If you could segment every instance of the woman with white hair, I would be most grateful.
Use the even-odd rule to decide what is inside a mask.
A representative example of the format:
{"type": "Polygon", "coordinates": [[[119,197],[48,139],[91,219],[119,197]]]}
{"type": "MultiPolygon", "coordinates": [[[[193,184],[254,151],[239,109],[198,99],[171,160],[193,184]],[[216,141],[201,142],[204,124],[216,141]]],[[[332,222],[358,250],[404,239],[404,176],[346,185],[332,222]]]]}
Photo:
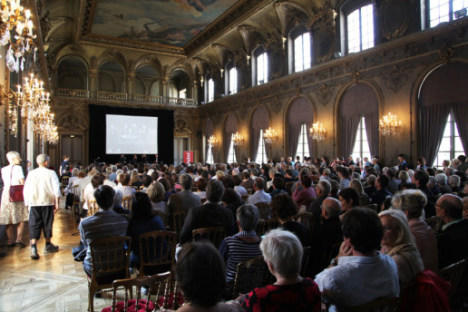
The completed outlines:
{"type": "Polygon", "coordinates": [[[403,290],[410,285],[411,281],[421,272],[425,269],[419,252],[416,246],[414,238],[410,231],[407,219],[405,215],[402,211],[394,209],[389,209],[379,213],[379,215],[384,231],[381,243],[381,251],[386,254],[392,257],[397,265],[400,285],[400,289],[403,290]]]}
{"type": "Polygon", "coordinates": [[[6,231],[8,239],[8,246],[12,247],[16,245],[22,248],[26,247],[23,241],[24,224],[29,218],[28,210],[24,203],[23,199],[13,199],[10,195],[10,190],[11,186],[24,185],[24,175],[22,167],[20,166],[21,158],[19,152],[11,151],[6,154],[9,164],[1,169],[1,173],[4,186],[1,199],[0,216],[0,224],[8,225],[6,231]],[[14,226],[17,225],[16,234],[16,241],[15,239],[14,226]]]}
{"type": "Polygon", "coordinates": [[[321,305],[321,296],[317,285],[312,279],[301,277],[299,273],[301,269],[303,250],[302,245],[298,238],[291,232],[277,229],[267,233],[261,242],[260,247],[265,261],[271,274],[275,276],[276,280],[274,284],[255,289],[241,299],[241,304],[244,311],[320,311],[321,305]]]}

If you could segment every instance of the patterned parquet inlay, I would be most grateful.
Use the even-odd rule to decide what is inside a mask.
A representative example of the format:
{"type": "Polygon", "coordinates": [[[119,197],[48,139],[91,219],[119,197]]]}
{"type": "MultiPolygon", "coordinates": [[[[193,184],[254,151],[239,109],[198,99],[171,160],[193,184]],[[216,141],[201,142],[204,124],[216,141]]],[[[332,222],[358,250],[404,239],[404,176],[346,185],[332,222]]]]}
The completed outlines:
{"type": "MultiPolygon", "coordinates": [[[[44,255],[43,251],[44,245],[43,237],[38,244],[38,249],[40,256],[40,260],[31,260],[29,246],[22,249],[18,247],[8,248],[8,255],[0,259],[0,312],[20,311],[24,312],[35,311],[47,312],[58,311],[74,312],[87,311],[88,294],[87,281],[81,262],[75,262],[72,255],[72,248],[79,244],[79,235],[76,234],[78,228],[73,223],[69,210],[60,209],[55,217],[52,242],[60,247],[59,253],[44,255]]],[[[104,293],[103,298],[94,298],[95,311],[101,311],[103,307],[111,305],[112,293],[104,293]]]]}

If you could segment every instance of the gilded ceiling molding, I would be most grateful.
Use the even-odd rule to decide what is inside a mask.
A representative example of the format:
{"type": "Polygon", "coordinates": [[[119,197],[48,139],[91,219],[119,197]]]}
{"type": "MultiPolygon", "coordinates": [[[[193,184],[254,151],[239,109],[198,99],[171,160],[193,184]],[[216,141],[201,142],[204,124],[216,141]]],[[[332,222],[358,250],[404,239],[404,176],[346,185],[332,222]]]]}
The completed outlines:
{"type": "Polygon", "coordinates": [[[294,27],[299,24],[306,24],[312,13],[305,8],[299,4],[292,1],[284,0],[279,0],[274,3],[274,7],[278,18],[280,22],[281,36],[287,37],[290,30],[294,27]]]}

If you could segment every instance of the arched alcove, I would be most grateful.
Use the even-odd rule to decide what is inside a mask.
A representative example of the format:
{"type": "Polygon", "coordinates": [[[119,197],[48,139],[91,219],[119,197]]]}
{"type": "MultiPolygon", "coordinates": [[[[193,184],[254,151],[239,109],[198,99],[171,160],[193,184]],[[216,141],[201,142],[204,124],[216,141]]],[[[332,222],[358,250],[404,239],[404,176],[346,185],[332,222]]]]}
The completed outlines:
{"type": "Polygon", "coordinates": [[[344,92],[340,100],[338,108],[338,123],[337,140],[339,143],[339,154],[343,157],[347,157],[351,155],[354,145],[359,124],[364,116],[367,139],[369,143],[369,147],[371,155],[377,155],[379,151],[379,102],[375,92],[370,86],[364,83],[359,83],[351,86],[344,92]]]}
{"type": "Polygon", "coordinates": [[[110,61],[102,64],[98,69],[98,91],[119,92],[125,92],[125,73],[121,65],[115,62],[110,61]]]}
{"type": "Polygon", "coordinates": [[[224,127],[223,148],[225,159],[227,159],[230,143],[231,145],[231,138],[232,134],[238,131],[238,122],[236,116],[232,113],[230,113],[227,117],[225,121],[224,127]]]}
{"type": "MultiPolygon", "coordinates": [[[[136,69],[135,74],[135,94],[143,95],[147,95],[145,93],[148,88],[149,95],[152,95],[153,87],[157,81],[160,77],[160,74],[154,66],[150,65],[144,65],[136,69]],[[143,85],[143,89],[141,88],[143,85]]],[[[158,83],[157,94],[154,95],[159,95],[159,85],[158,83]]]]}
{"type": "Polygon", "coordinates": [[[256,154],[259,142],[260,134],[261,129],[266,130],[270,125],[270,119],[269,114],[267,109],[263,105],[257,108],[256,108],[252,115],[251,122],[250,131],[251,129],[250,138],[250,151],[251,159],[255,159],[256,154]]]}
{"type": "Polygon", "coordinates": [[[301,127],[304,123],[306,125],[309,150],[309,154],[312,155],[312,141],[308,131],[312,126],[313,120],[313,108],[311,104],[308,100],[303,97],[297,97],[291,102],[287,113],[286,124],[286,133],[287,139],[288,155],[293,156],[294,158],[296,152],[299,140],[299,136],[301,131],[301,127]]]}
{"type": "Polygon", "coordinates": [[[191,98],[192,92],[189,75],[183,70],[177,69],[171,73],[169,81],[169,92],[168,92],[171,97],[184,98],[191,98]]]}
{"type": "Polygon", "coordinates": [[[82,58],[75,56],[67,56],[62,58],[58,66],[57,73],[57,88],[88,90],[88,73],[87,66],[85,62],[82,58]]]}

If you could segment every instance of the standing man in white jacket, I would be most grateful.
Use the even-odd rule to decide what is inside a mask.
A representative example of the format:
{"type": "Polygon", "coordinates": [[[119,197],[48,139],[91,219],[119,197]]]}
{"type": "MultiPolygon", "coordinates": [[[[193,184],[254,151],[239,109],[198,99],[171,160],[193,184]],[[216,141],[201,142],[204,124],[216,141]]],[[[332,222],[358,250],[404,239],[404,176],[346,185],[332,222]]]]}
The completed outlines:
{"type": "Polygon", "coordinates": [[[36,241],[40,239],[41,231],[43,231],[46,242],[44,252],[47,253],[57,252],[59,248],[51,243],[53,221],[55,213],[59,207],[60,189],[59,180],[57,174],[52,170],[48,169],[49,156],[45,154],[41,154],[36,157],[36,161],[39,167],[29,172],[25,183],[23,192],[25,205],[29,206],[29,224],[31,251],[31,258],[35,260],[39,259],[39,255],[37,251],[36,241]]]}

